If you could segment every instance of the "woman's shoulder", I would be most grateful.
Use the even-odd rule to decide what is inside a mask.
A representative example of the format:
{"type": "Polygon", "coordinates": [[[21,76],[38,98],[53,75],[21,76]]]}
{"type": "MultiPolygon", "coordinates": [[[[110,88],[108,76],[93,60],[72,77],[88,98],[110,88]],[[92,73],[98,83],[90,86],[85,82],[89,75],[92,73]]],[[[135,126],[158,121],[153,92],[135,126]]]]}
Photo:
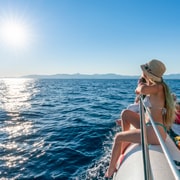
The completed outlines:
{"type": "Polygon", "coordinates": [[[152,95],[159,96],[159,94],[163,94],[164,92],[163,85],[158,83],[155,83],[147,86],[147,90],[148,94],[152,95]]]}

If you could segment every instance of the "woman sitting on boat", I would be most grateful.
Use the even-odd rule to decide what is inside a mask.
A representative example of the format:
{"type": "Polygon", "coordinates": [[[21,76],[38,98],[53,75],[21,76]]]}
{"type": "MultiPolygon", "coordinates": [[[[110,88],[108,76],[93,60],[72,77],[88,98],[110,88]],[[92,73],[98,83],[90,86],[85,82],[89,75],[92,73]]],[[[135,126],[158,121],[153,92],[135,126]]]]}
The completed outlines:
{"type": "MultiPolygon", "coordinates": [[[[135,90],[136,94],[146,95],[150,103],[149,110],[154,121],[164,141],[166,139],[167,131],[171,126],[174,120],[175,116],[175,107],[173,99],[170,91],[168,87],[164,81],[162,77],[166,69],[165,65],[160,61],[155,59],[141,66],[142,72],[142,77],[146,79],[146,83],[140,83],[135,90]]],[[[111,177],[116,170],[116,164],[120,155],[122,155],[123,151],[125,147],[124,145],[128,143],[141,143],[140,132],[141,134],[140,125],[140,116],[138,113],[128,110],[125,111],[129,111],[128,116],[122,118],[122,123],[123,131],[116,134],[114,141],[110,163],[109,167],[105,175],[107,177],[111,177]],[[130,129],[130,125],[132,125],[136,128],[130,129]]],[[[148,116],[146,114],[145,118],[147,130],[147,134],[148,144],[159,145],[159,142],[156,136],[151,124],[148,116]]]]}

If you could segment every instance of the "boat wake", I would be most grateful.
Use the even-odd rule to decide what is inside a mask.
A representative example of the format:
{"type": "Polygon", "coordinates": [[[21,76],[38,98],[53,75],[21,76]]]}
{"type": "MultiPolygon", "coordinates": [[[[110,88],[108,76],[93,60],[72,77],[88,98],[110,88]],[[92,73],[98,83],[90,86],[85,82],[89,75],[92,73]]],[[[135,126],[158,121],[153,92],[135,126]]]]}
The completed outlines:
{"type": "Polygon", "coordinates": [[[74,179],[79,180],[85,180],[83,179],[90,180],[104,180],[105,177],[104,176],[110,161],[112,145],[113,144],[113,140],[115,133],[119,131],[119,127],[114,127],[109,133],[107,136],[107,137],[103,144],[103,153],[100,159],[93,162],[91,166],[80,176],[74,179]]]}

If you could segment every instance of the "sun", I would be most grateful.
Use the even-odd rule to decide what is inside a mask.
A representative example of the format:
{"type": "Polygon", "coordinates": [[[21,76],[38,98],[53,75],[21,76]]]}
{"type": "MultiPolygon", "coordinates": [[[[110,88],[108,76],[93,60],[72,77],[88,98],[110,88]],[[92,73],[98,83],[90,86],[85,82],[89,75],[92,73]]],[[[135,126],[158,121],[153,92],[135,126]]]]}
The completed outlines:
{"type": "Polygon", "coordinates": [[[16,48],[25,48],[28,44],[30,40],[30,35],[29,28],[26,23],[20,20],[21,19],[13,18],[7,19],[9,18],[5,19],[4,18],[2,22],[0,22],[0,39],[3,44],[9,47],[16,48]]]}
{"type": "Polygon", "coordinates": [[[25,27],[19,23],[15,22],[6,22],[2,27],[2,35],[3,41],[12,46],[21,46],[25,45],[25,44],[27,40],[27,33],[25,27]]]}

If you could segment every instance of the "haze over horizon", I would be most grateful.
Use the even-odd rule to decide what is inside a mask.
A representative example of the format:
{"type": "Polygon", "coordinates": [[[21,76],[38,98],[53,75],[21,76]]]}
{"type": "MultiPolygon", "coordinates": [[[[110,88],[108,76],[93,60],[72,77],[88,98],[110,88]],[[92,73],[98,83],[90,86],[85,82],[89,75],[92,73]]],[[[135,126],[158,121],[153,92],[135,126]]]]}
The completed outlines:
{"type": "Polygon", "coordinates": [[[180,63],[179,59],[180,55],[180,25],[179,23],[180,15],[179,11],[180,7],[180,2],[177,0],[172,1],[168,0],[153,0],[146,2],[142,0],[131,1],[113,0],[63,0],[59,1],[41,0],[38,1],[34,0],[0,0],[0,58],[1,62],[0,73],[0,77],[17,77],[34,74],[41,75],[66,74],[73,74],[77,73],[84,74],[103,74],[112,73],[122,75],[139,75],[141,72],[140,65],[145,63],[150,60],[155,58],[163,61],[168,69],[164,75],[180,73],[180,63]]]}
{"type": "MultiPolygon", "coordinates": [[[[31,74],[22,76],[12,77],[9,76],[5,77],[0,77],[0,79],[8,79],[21,78],[44,79],[77,79],[138,79],[139,77],[139,75],[124,75],[111,73],[97,74],[98,73],[92,74],[85,74],[76,73],[72,74],[55,74],[47,75],[43,74],[39,75],[35,74],[31,74]]],[[[168,74],[163,76],[164,79],[180,79],[180,73],[178,74],[168,74]]]]}

